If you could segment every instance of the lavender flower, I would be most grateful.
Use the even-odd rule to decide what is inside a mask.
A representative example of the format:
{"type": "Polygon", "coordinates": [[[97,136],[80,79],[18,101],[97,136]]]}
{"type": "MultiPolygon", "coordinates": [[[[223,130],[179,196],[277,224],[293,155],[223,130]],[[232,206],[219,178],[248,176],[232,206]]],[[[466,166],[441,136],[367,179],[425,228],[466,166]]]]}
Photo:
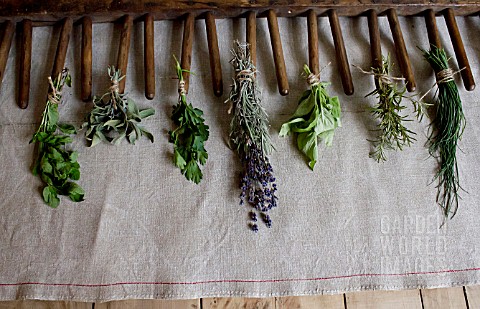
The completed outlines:
{"type": "Polygon", "coordinates": [[[267,116],[261,104],[260,95],[255,77],[256,69],[251,61],[248,45],[236,42],[232,53],[234,57],[231,62],[235,69],[236,75],[229,99],[232,105],[230,109],[235,111],[231,122],[230,139],[231,146],[236,149],[241,159],[244,171],[240,183],[241,192],[240,197],[240,205],[247,204],[253,208],[250,213],[250,227],[253,231],[258,232],[257,219],[257,212],[261,214],[262,220],[267,227],[271,227],[272,222],[269,216],[264,213],[277,206],[277,199],[276,194],[277,188],[273,174],[273,169],[269,161],[268,156],[273,149],[268,131],[268,121],[267,116]]]}

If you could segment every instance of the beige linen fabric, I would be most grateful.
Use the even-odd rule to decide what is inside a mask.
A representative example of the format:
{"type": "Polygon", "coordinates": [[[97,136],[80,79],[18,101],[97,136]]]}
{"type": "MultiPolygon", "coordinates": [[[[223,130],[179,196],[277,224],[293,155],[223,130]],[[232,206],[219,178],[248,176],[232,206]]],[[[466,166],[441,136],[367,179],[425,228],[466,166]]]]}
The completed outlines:
{"type": "MultiPolygon", "coordinates": [[[[144,123],[156,138],[154,145],[143,139],[134,146],[125,143],[117,147],[103,144],[90,150],[80,133],[72,146],[79,151],[82,176],[79,184],[86,190],[86,200],[76,205],[64,197],[56,210],[43,204],[39,191],[43,184],[29,172],[33,161],[33,146],[28,143],[38,124],[47,93],[47,77],[51,69],[58,33],[49,27],[34,28],[31,97],[28,110],[17,109],[15,80],[19,77],[15,46],[11,50],[0,98],[0,300],[27,299],[98,301],[132,298],[192,298],[212,296],[241,296],[258,297],[331,293],[369,289],[400,289],[478,284],[480,270],[478,205],[480,200],[480,159],[478,155],[480,131],[479,91],[465,92],[459,76],[455,77],[461,93],[468,123],[458,154],[461,184],[468,193],[463,193],[458,214],[441,229],[442,214],[435,202],[435,184],[430,184],[437,167],[436,160],[429,157],[425,146],[429,120],[408,122],[408,127],[417,133],[417,143],[401,152],[390,152],[387,163],[379,164],[368,157],[375,122],[366,110],[375,103],[375,98],[363,98],[374,86],[372,78],[352,68],[355,95],[344,96],[338,73],[328,18],[320,17],[319,24],[321,66],[333,62],[322,71],[321,80],[331,81],[330,94],[340,96],[343,127],[336,131],[333,148],[325,149],[322,145],[315,172],[309,170],[292,137],[279,139],[278,132],[282,123],[288,119],[307,85],[300,75],[303,64],[308,61],[305,18],[279,19],[291,94],[283,98],[278,94],[266,20],[258,19],[258,79],[263,91],[263,103],[271,121],[271,134],[277,150],[271,157],[278,185],[279,206],[270,212],[274,226],[269,230],[261,224],[258,235],[248,230],[248,207],[238,205],[240,167],[237,156],[226,146],[230,118],[225,104],[232,75],[229,50],[234,39],[244,39],[245,28],[243,19],[217,21],[225,86],[224,97],[216,98],[212,92],[204,21],[196,21],[192,71],[188,100],[203,110],[212,135],[206,145],[209,155],[200,186],[188,182],[172,164],[172,145],[168,143],[166,131],[173,126],[169,118],[177,97],[172,55],[180,52],[182,29],[181,21],[155,22],[155,55],[157,94],[153,101],[146,101],[143,94],[143,24],[137,22],[134,27],[126,88],[141,107],[153,106],[158,113],[144,123]]],[[[119,30],[111,24],[95,24],[93,30],[93,92],[100,95],[109,86],[105,67],[116,62],[119,30]]],[[[64,104],[60,107],[61,119],[79,125],[91,105],[80,102],[80,28],[75,26],[66,62],[73,75],[73,88],[64,90],[64,104]]],[[[433,73],[415,46],[428,47],[424,21],[418,18],[400,18],[420,93],[427,91],[434,82],[433,73]]],[[[341,18],[350,63],[367,69],[370,65],[367,18],[341,18]]],[[[480,29],[478,16],[457,19],[475,76],[478,80],[480,45],[476,35],[480,29]]],[[[387,19],[381,16],[380,21],[384,54],[395,51],[387,19]]],[[[443,42],[449,54],[453,52],[443,19],[438,20],[443,42]]],[[[452,68],[457,69],[456,60],[452,59],[452,68]]]]}

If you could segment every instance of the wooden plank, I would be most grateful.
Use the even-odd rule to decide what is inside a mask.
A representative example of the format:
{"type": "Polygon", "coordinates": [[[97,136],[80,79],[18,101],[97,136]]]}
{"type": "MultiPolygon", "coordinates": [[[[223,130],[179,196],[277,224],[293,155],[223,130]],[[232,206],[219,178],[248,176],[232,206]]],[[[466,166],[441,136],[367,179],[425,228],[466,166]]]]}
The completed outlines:
{"type": "Polygon", "coordinates": [[[196,309],[200,308],[200,299],[193,299],[191,300],[134,300],[114,301],[102,303],[95,303],[95,309],[196,309]]]}
{"type": "Polygon", "coordinates": [[[202,299],[202,308],[205,309],[243,309],[247,308],[264,309],[275,309],[275,298],[270,298],[206,298],[202,299]]]}
{"type": "Polygon", "coordinates": [[[468,91],[473,91],[475,88],[475,84],[472,73],[470,65],[467,57],[463,43],[456,21],[453,9],[450,8],[445,11],[445,15],[444,15],[447,27],[452,43],[457,60],[459,69],[464,69],[461,71],[461,75],[464,82],[465,89],[468,91]]]}
{"type": "Polygon", "coordinates": [[[68,46],[72,29],[73,23],[71,18],[66,18],[62,20],[61,27],[60,35],[58,43],[54,60],[54,63],[52,71],[52,78],[54,81],[63,70],[65,63],[68,46]]]}
{"type": "Polygon", "coordinates": [[[84,101],[88,101],[91,99],[92,91],[92,21],[90,17],[84,17],[82,20],[82,37],[81,60],[81,99],[84,101]]]}
{"type": "Polygon", "coordinates": [[[477,286],[466,286],[465,289],[465,293],[467,297],[468,307],[473,309],[474,308],[480,308],[480,285],[475,285],[477,286]]]}
{"type": "Polygon", "coordinates": [[[404,290],[400,291],[368,291],[353,293],[346,293],[346,308],[351,309],[422,309],[422,304],[420,294],[420,290],[404,290]]]}
{"type": "Polygon", "coordinates": [[[274,10],[269,10],[267,18],[273,55],[275,66],[276,73],[279,92],[282,96],[288,95],[289,91],[289,87],[288,80],[286,72],[286,68],[283,51],[279,29],[277,15],[274,10]]]}
{"type": "MultiPolygon", "coordinates": [[[[126,76],[127,72],[131,35],[133,24],[133,20],[131,16],[127,14],[123,18],[121,31],[120,38],[117,60],[117,69],[121,70],[121,74],[126,76]]],[[[126,78],[123,78],[119,83],[119,92],[124,93],[125,88],[126,78]]]]}
{"type": "Polygon", "coordinates": [[[5,71],[9,53],[13,37],[14,31],[14,24],[10,21],[5,21],[3,27],[4,27],[3,36],[1,40],[0,47],[0,90],[5,71]]]}
{"type": "Polygon", "coordinates": [[[181,68],[185,70],[182,75],[185,83],[184,88],[186,93],[188,93],[189,85],[189,75],[188,71],[190,71],[192,58],[192,53],[194,34],[194,24],[195,18],[193,14],[187,14],[184,20],[184,24],[182,44],[181,64],[181,68]]]}
{"type": "Polygon", "coordinates": [[[50,301],[28,300],[23,301],[8,301],[0,302],[0,309],[92,309],[93,305],[92,303],[73,302],[63,301],[50,301]]]}
{"type": "Polygon", "coordinates": [[[223,92],[223,86],[222,71],[220,59],[220,54],[218,44],[217,32],[216,28],[215,19],[214,15],[210,12],[207,12],[205,21],[206,25],[207,38],[210,60],[210,65],[212,78],[212,82],[214,93],[217,97],[222,96],[223,92]]]}
{"type": "Polygon", "coordinates": [[[145,97],[150,100],[154,99],[155,93],[155,72],[154,49],[154,22],[152,14],[147,14],[144,18],[144,68],[145,90],[145,97]]]}
{"type": "MultiPolygon", "coordinates": [[[[450,308],[461,309],[466,309],[467,306],[464,294],[463,287],[456,287],[452,288],[425,289],[421,289],[421,292],[424,309],[446,309],[450,308]]],[[[475,306],[470,308],[476,308],[475,306]]]]}
{"type": "Polygon", "coordinates": [[[296,297],[276,297],[276,309],[309,309],[313,308],[332,309],[344,309],[344,294],[339,294],[335,295],[308,296],[296,297]]]}
{"type": "Polygon", "coordinates": [[[335,48],[337,65],[341,78],[344,91],[345,95],[352,95],[354,92],[354,88],[348,59],[343,38],[343,36],[338,16],[336,10],[329,10],[329,18],[333,39],[335,48]]]}
{"type": "Polygon", "coordinates": [[[370,9],[375,9],[382,12],[390,8],[396,9],[399,15],[408,15],[419,14],[428,9],[439,12],[449,7],[454,8],[456,15],[470,15],[479,11],[478,2],[474,0],[460,0],[456,1],[446,0],[410,0],[406,1],[390,0],[324,0],[320,1],[304,0],[281,0],[277,1],[267,0],[244,1],[232,0],[165,0],[131,1],[91,0],[45,0],[41,1],[25,0],[2,0],[2,20],[13,18],[17,21],[26,18],[38,21],[55,21],[68,16],[79,19],[84,16],[91,16],[95,22],[115,21],[127,12],[136,19],[150,12],[156,19],[176,19],[187,13],[197,15],[213,10],[216,16],[220,18],[229,17],[238,17],[247,11],[251,10],[264,16],[268,9],[275,9],[279,16],[293,16],[305,13],[309,8],[314,8],[317,14],[325,14],[330,9],[335,9],[340,16],[356,16],[370,9]]]}
{"type": "Polygon", "coordinates": [[[20,64],[19,89],[18,104],[20,108],[24,109],[28,107],[29,100],[30,82],[31,65],[32,43],[32,22],[27,19],[21,22],[21,43],[19,52],[20,54],[20,64]]]}

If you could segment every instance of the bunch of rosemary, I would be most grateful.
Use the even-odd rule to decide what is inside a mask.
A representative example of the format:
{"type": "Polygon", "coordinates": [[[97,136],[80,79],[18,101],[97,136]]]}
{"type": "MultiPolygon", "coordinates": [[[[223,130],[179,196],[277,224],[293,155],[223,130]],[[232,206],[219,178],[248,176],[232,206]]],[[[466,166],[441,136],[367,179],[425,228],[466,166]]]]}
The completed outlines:
{"type": "Polygon", "coordinates": [[[71,78],[68,70],[64,69],[53,82],[50,76],[49,81],[50,89],[46,106],[42,114],[42,118],[41,123],[30,142],[35,142],[38,146],[38,155],[33,168],[33,173],[35,176],[39,175],[42,180],[46,185],[43,190],[42,195],[45,202],[51,207],[56,208],[60,202],[58,195],[64,195],[69,197],[72,201],[77,202],[83,201],[84,195],[84,190],[78,185],[71,180],[79,180],[80,176],[80,166],[77,160],[78,152],[67,150],[65,147],[73,141],[69,134],[77,134],[75,129],[71,124],[58,124],[59,116],[58,107],[62,99],[62,91],[64,84],[71,87],[71,78]],[[62,133],[56,133],[57,129],[62,133]]]}
{"type": "Polygon", "coordinates": [[[422,50],[424,57],[430,64],[435,71],[438,88],[436,99],[436,114],[432,123],[433,129],[428,139],[429,151],[430,155],[434,157],[438,156],[440,163],[439,169],[435,176],[434,180],[438,180],[438,187],[437,202],[443,210],[445,218],[453,218],[457,211],[458,207],[459,194],[460,188],[456,153],[458,141],[462,138],[466,122],[458,89],[453,78],[454,72],[448,65],[448,58],[445,51],[432,45],[430,51],[422,50]]]}
{"type": "Polygon", "coordinates": [[[404,125],[405,121],[410,121],[406,115],[400,115],[406,106],[402,104],[402,99],[407,99],[411,101],[418,119],[422,118],[425,108],[425,104],[416,101],[411,97],[405,95],[406,91],[405,85],[399,86],[396,81],[401,81],[405,78],[398,78],[390,76],[391,66],[390,57],[383,58],[382,65],[380,68],[373,68],[371,72],[363,72],[374,75],[376,87],[373,91],[366,95],[365,97],[374,96],[378,99],[378,103],[373,108],[369,108],[371,113],[379,122],[377,126],[379,134],[375,140],[371,140],[374,150],[370,153],[370,157],[375,159],[378,162],[387,160],[386,151],[391,150],[402,150],[406,146],[410,146],[416,139],[412,136],[416,134],[404,125]]]}
{"type": "Polygon", "coordinates": [[[139,110],[135,102],[124,93],[119,93],[118,83],[126,76],[121,76],[121,72],[113,67],[108,67],[108,74],[111,80],[111,86],[107,92],[100,97],[94,97],[93,102],[93,109],[88,113],[81,129],[86,128],[85,137],[90,143],[91,148],[102,141],[114,144],[119,144],[125,137],[129,143],[134,144],[137,139],[144,135],[153,143],[154,139],[152,134],[139,124],[144,119],[155,114],[155,110],[151,108],[139,110]]]}
{"type": "Polygon", "coordinates": [[[188,179],[197,184],[201,181],[203,175],[199,165],[204,165],[209,157],[204,147],[204,143],[208,140],[209,134],[209,128],[205,123],[202,110],[193,107],[192,104],[187,104],[186,97],[185,84],[182,73],[190,71],[183,70],[175,57],[175,65],[176,71],[179,81],[179,94],[178,103],[174,108],[171,118],[177,127],[174,131],[169,131],[169,142],[174,143],[174,164],[180,169],[182,174],[188,179]]]}
{"type": "Polygon", "coordinates": [[[253,208],[249,215],[251,221],[249,225],[253,231],[258,232],[258,213],[266,226],[271,227],[272,222],[267,212],[272,208],[277,206],[277,198],[275,194],[277,190],[273,170],[268,158],[273,149],[268,130],[268,121],[267,116],[261,104],[260,95],[255,77],[256,69],[250,58],[249,46],[235,41],[234,47],[231,51],[233,55],[231,62],[236,74],[229,97],[233,110],[233,116],[230,127],[230,146],[236,150],[241,159],[244,171],[241,181],[240,205],[244,204],[246,200],[253,208]]]}
{"type": "Polygon", "coordinates": [[[309,159],[308,165],[313,170],[318,158],[318,138],[322,139],[327,146],[332,146],[335,128],[341,127],[340,117],[341,113],[340,103],[337,97],[330,97],[326,90],[326,86],[330,84],[320,82],[318,76],[313,74],[308,66],[304,64],[304,73],[310,88],[304,92],[299,102],[297,109],[288,122],[284,123],[281,128],[279,135],[283,137],[290,134],[291,132],[298,133],[297,140],[298,149],[304,153],[309,159]]]}

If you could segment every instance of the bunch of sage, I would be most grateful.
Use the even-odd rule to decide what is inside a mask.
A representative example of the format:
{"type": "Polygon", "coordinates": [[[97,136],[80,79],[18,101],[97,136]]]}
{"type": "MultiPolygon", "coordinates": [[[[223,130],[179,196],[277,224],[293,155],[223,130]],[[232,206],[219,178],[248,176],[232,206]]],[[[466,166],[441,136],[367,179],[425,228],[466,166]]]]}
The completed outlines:
{"type": "Polygon", "coordinates": [[[177,127],[175,130],[169,131],[169,142],[174,143],[174,164],[180,169],[182,174],[188,179],[197,184],[201,181],[203,175],[199,165],[204,165],[209,157],[204,147],[204,143],[208,140],[209,134],[209,128],[205,123],[202,110],[193,107],[192,104],[187,104],[185,87],[185,83],[182,72],[190,72],[181,68],[180,64],[175,57],[175,65],[176,71],[179,81],[179,86],[178,90],[179,94],[178,102],[173,111],[171,118],[177,127]]]}
{"type": "Polygon", "coordinates": [[[250,221],[249,226],[253,231],[258,232],[258,213],[267,227],[271,227],[272,223],[271,219],[267,212],[277,206],[276,185],[272,167],[269,161],[268,156],[273,150],[268,130],[268,122],[267,115],[262,106],[256,78],[256,69],[251,60],[249,46],[235,41],[234,47],[231,51],[233,55],[231,62],[235,71],[235,76],[229,98],[231,104],[230,112],[234,111],[230,126],[230,145],[239,155],[244,169],[240,186],[242,191],[240,195],[240,206],[246,202],[253,208],[249,213],[250,221]]]}
{"type": "Polygon", "coordinates": [[[48,78],[50,88],[45,108],[42,114],[42,118],[41,123],[30,142],[37,143],[37,157],[34,164],[33,173],[35,176],[39,175],[42,180],[46,185],[43,189],[42,194],[44,202],[55,209],[60,203],[59,195],[68,196],[72,201],[77,202],[83,201],[84,197],[84,190],[77,184],[73,181],[80,179],[80,166],[77,160],[78,156],[78,152],[67,149],[67,145],[73,141],[69,134],[76,134],[76,129],[71,124],[58,124],[59,116],[58,107],[61,103],[62,99],[62,90],[65,84],[71,88],[71,78],[68,70],[64,69],[53,82],[51,77],[48,78]]]}
{"type": "Polygon", "coordinates": [[[118,85],[120,80],[124,78],[119,70],[112,66],[108,68],[108,72],[111,82],[111,86],[106,93],[99,97],[94,96],[93,103],[93,108],[87,115],[85,121],[82,126],[82,129],[86,128],[85,135],[86,139],[90,142],[90,148],[103,141],[113,144],[119,144],[124,138],[133,145],[142,136],[147,137],[153,144],[154,140],[153,135],[142,126],[140,124],[142,120],[155,114],[155,110],[151,108],[140,110],[134,101],[128,97],[126,93],[120,93],[118,85]]]}
{"type": "Polygon", "coordinates": [[[438,180],[438,187],[437,201],[443,211],[445,218],[453,218],[457,211],[458,207],[460,186],[459,181],[459,176],[456,153],[458,142],[462,137],[466,123],[459,92],[453,77],[455,73],[448,65],[448,59],[445,50],[432,45],[430,51],[422,50],[424,57],[432,67],[436,74],[436,82],[438,89],[435,99],[436,113],[434,120],[432,122],[432,129],[428,140],[429,152],[431,156],[438,157],[440,166],[433,180],[438,180]]]}
{"type": "Polygon", "coordinates": [[[313,74],[308,66],[304,64],[304,74],[311,88],[304,92],[299,102],[297,109],[288,121],[282,125],[279,135],[283,137],[293,132],[298,134],[297,139],[298,149],[304,153],[309,160],[308,166],[313,170],[318,158],[318,139],[323,140],[326,146],[332,146],[334,134],[336,128],[341,127],[341,109],[339,101],[337,97],[330,97],[325,88],[330,84],[319,81],[318,75],[313,74]]]}

